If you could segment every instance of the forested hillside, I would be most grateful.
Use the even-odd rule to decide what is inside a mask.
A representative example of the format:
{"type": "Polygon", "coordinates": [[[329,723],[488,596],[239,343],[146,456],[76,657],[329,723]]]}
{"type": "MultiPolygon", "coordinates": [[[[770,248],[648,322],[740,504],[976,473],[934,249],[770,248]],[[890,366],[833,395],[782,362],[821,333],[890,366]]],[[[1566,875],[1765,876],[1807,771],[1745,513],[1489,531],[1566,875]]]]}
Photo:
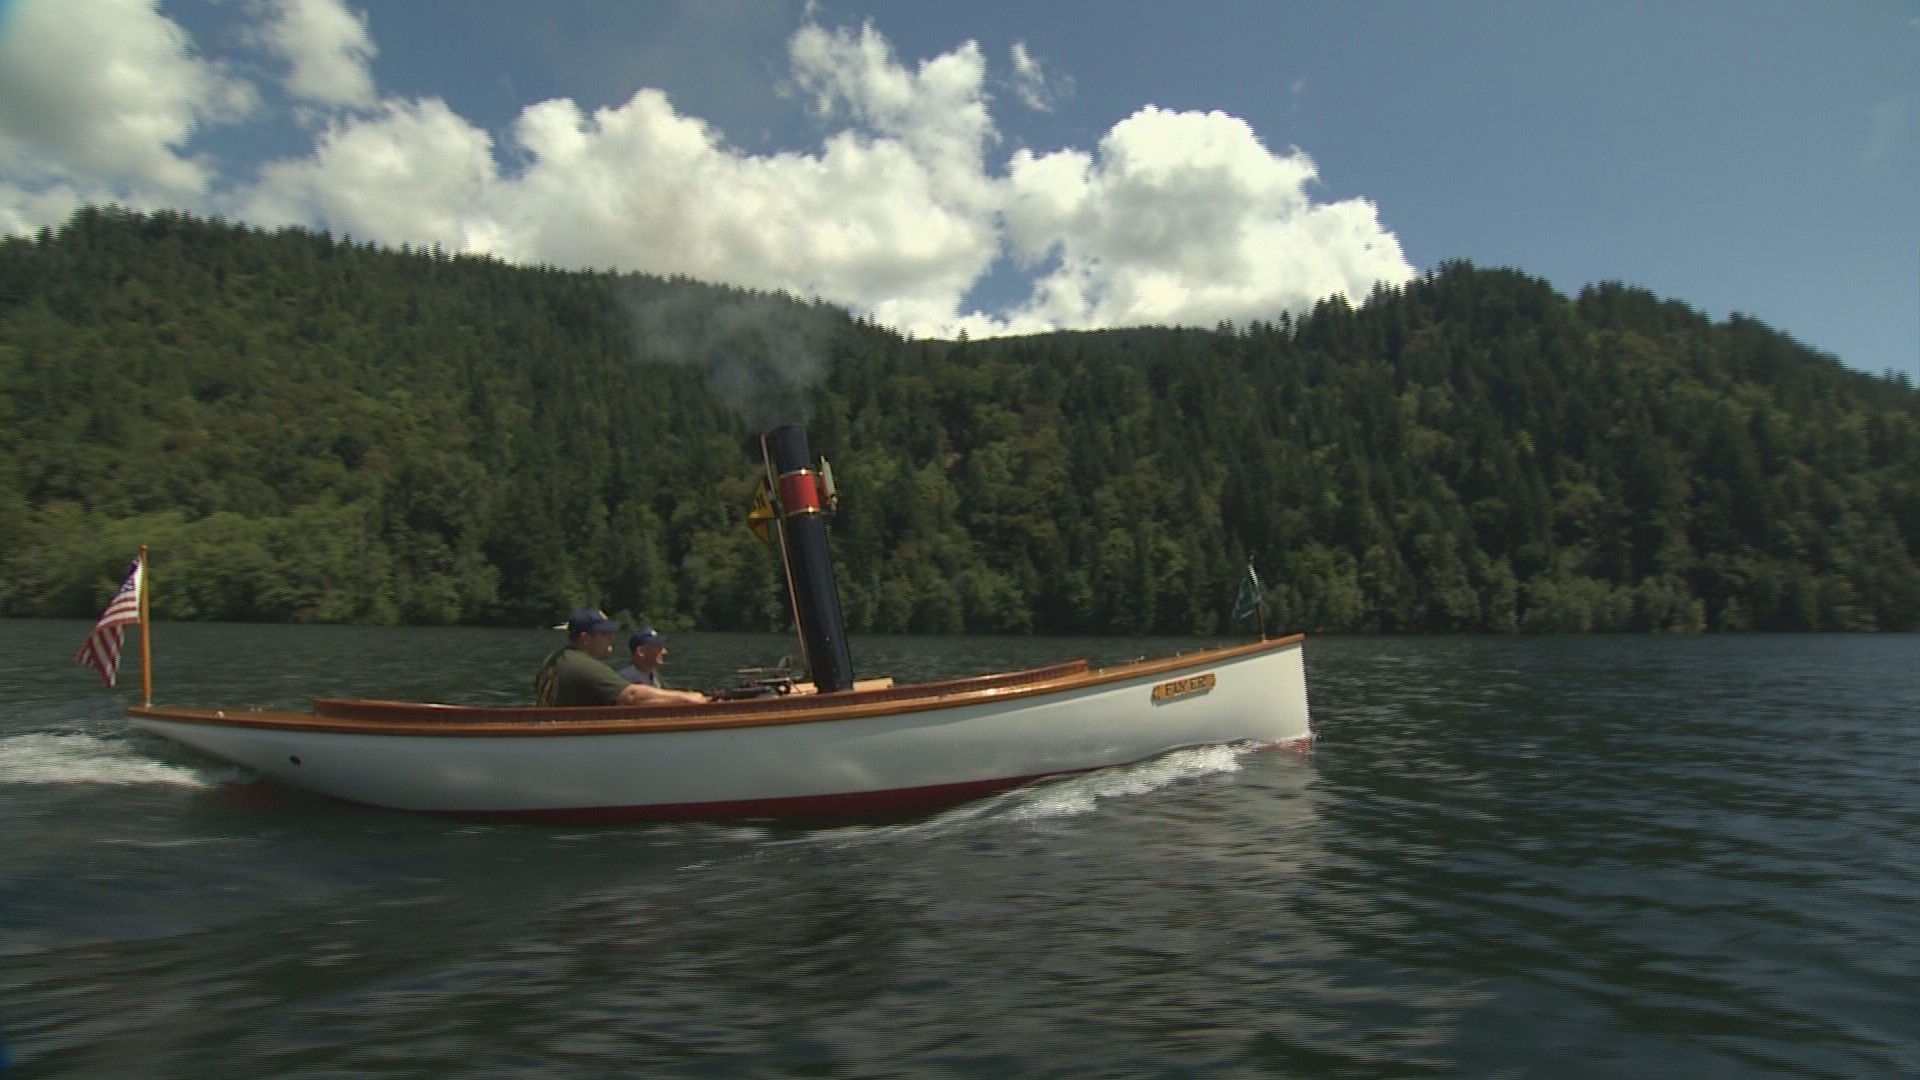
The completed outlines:
{"type": "Polygon", "coordinates": [[[816,452],[831,457],[843,499],[833,526],[845,610],[855,631],[1198,633],[1223,631],[1242,566],[1252,557],[1268,584],[1269,626],[1327,631],[1863,630],[1920,628],[1920,394],[1904,381],[1857,374],[1748,318],[1719,322],[1638,289],[1604,284],[1571,299],[1520,273],[1453,264],[1354,309],[1332,300],[1300,320],[1205,331],[1141,329],[966,342],[911,342],[827,306],[683,281],[505,265],[488,259],[385,250],[300,231],[265,232],[174,215],[86,209],[58,231],[0,242],[0,615],[93,615],[140,544],[150,546],[158,618],[536,625],[587,602],[670,626],[759,630],[782,620],[775,559],[742,523],[755,482],[755,427],[805,417],[816,452]]]}

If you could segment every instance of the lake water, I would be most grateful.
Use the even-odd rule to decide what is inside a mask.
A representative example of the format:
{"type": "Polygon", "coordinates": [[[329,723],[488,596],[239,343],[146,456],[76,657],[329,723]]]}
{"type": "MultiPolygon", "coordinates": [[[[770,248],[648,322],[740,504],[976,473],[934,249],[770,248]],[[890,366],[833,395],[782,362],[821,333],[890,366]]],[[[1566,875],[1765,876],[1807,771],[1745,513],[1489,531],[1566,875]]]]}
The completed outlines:
{"type": "MultiPolygon", "coordinates": [[[[283,790],[125,727],[120,710],[139,689],[137,647],[117,692],[71,663],[87,624],[0,620],[0,1029],[13,1077],[1201,1076],[1920,1077],[1920,636],[1309,639],[1306,655],[1317,745],[1310,754],[1205,749],[1035,786],[905,823],[823,827],[685,824],[579,828],[469,822],[359,808],[283,790]]],[[[482,703],[522,701],[553,632],[159,625],[156,702],[287,705],[338,693],[482,703]]],[[[854,638],[858,673],[916,680],[1088,656],[1098,662],[1198,647],[1197,641],[854,638]]],[[[786,637],[683,634],[667,670],[682,685],[713,685],[795,649],[786,637]]]]}

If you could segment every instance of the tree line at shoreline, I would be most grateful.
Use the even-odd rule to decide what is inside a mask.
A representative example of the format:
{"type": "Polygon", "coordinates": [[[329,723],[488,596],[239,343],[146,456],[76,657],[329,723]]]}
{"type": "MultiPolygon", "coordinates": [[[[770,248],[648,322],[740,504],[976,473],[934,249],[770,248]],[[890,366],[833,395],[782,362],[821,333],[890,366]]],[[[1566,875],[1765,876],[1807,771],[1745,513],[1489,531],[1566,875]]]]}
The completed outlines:
{"type": "Polygon", "coordinates": [[[832,459],[842,505],[831,526],[844,609],[853,632],[1228,634],[1234,594],[1250,559],[1265,579],[1268,627],[1331,633],[1848,630],[1920,629],[1920,396],[1904,378],[1862,375],[1743,315],[1720,321],[1620,283],[1592,286],[1571,298],[1520,272],[1452,263],[1355,306],[1331,298],[1300,317],[1209,330],[1146,328],[957,342],[909,340],[827,305],[678,279],[528,267],[432,251],[388,250],[300,230],[266,231],[167,213],[83,209],[60,229],[0,242],[0,616],[80,617],[96,613],[141,543],[152,550],[157,618],[396,624],[542,625],[587,602],[672,627],[763,631],[785,621],[776,559],[743,523],[758,477],[755,432],[769,423],[805,419],[814,451],[832,459]]]}

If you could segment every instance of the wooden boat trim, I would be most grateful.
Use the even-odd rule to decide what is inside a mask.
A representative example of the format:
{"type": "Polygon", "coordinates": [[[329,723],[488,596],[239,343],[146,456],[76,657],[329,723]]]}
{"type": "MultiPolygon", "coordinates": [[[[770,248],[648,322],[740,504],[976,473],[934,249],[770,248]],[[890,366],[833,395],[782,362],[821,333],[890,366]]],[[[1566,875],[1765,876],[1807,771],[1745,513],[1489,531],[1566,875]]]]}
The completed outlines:
{"type": "Polygon", "coordinates": [[[877,689],[669,706],[615,706],[559,708],[467,706],[352,699],[317,699],[311,714],[257,709],[239,710],[138,706],[126,710],[132,716],[178,723],[374,735],[528,737],[644,733],[745,728],[890,716],[1035,697],[1213,665],[1298,645],[1304,633],[1257,642],[1093,669],[1081,660],[1023,671],[877,689]]]}

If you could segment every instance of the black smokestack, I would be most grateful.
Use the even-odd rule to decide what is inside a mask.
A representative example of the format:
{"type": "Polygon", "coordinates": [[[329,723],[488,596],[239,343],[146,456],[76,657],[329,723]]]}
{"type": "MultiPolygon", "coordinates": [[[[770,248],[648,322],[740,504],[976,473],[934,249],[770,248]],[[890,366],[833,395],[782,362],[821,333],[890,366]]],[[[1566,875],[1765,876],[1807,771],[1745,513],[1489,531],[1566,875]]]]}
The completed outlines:
{"type": "Polygon", "coordinates": [[[781,547],[805,662],[817,690],[822,693],[850,689],[855,681],[828,543],[824,512],[826,499],[819,477],[813,470],[805,429],[795,424],[773,428],[763,435],[762,444],[777,507],[781,547]]]}

